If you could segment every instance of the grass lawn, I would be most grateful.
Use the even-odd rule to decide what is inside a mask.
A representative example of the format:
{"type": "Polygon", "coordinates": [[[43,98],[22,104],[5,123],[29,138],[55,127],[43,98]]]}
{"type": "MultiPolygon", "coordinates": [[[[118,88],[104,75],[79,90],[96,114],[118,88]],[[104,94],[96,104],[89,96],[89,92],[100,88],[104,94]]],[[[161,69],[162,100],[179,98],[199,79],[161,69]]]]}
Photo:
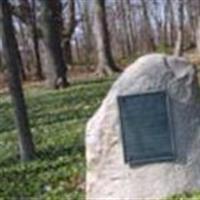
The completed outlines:
{"type": "MultiPolygon", "coordinates": [[[[85,160],[84,137],[85,123],[98,107],[113,81],[109,80],[93,81],[75,84],[65,90],[55,91],[37,87],[30,87],[25,90],[28,106],[31,128],[36,146],[37,152],[37,160],[24,164],[20,164],[17,148],[17,136],[13,120],[13,111],[9,96],[5,95],[0,95],[0,199],[28,199],[31,197],[37,199],[62,200],[80,200],[84,199],[85,160]]],[[[169,199],[178,200],[184,200],[189,199],[193,200],[200,199],[200,194],[186,194],[181,196],[176,196],[169,199]]]]}
{"type": "Polygon", "coordinates": [[[25,164],[20,164],[19,160],[17,140],[17,136],[13,120],[13,111],[9,96],[5,95],[0,95],[0,199],[20,199],[24,197],[28,198],[33,197],[37,199],[53,199],[63,200],[67,199],[71,200],[80,199],[84,199],[85,160],[84,137],[85,123],[93,114],[100,104],[102,99],[113,81],[107,80],[103,81],[94,81],[75,84],[64,90],[56,91],[33,87],[25,90],[31,127],[37,151],[38,159],[32,162],[25,164]]]}

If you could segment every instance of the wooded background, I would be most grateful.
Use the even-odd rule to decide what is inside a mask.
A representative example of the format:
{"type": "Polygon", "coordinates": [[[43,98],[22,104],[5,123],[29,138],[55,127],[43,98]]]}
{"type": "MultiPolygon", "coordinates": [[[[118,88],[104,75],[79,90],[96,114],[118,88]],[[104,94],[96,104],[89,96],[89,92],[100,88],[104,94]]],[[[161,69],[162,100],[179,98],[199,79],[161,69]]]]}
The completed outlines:
{"type": "MultiPolygon", "coordinates": [[[[157,51],[162,52],[174,52],[179,55],[184,51],[197,47],[200,49],[199,29],[200,23],[200,0],[53,0],[49,1],[35,0],[13,0],[9,1],[15,33],[18,44],[18,48],[22,61],[21,74],[24,79],[31,76],[39,79],[48,78],[50,87],[56,87],[55,75],[61,77],[65,73],[67,66],[71,68],[76,65],[91,69],[98,68],[97,72],[109,74],[113,71],[118,71],[115,63],[121,63],[119,61],[132,59],[144,53],[157,51]]],[[[5,69],[4,58],[1,47],[1,61],[0,70],[5,69]]]]}

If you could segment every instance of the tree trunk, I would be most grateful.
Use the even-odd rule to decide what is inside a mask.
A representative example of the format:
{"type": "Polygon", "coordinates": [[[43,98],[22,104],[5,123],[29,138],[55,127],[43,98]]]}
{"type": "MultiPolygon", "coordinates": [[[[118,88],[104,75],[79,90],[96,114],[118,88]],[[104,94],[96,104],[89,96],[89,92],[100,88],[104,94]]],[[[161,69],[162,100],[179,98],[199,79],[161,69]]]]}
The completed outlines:
{"type": "Polygon", "coordinates": [[[121,25],[121,23],[123,23],[122,19],[121,18],[120,9],[121,11],[120,1],[115,1],[114,4],[114,10],[115,14],[114,18],[112,22],[112,24],[114,23],[114,25],[111,25],[111,26],[115,27],[116,31],[115,29],[115,34],[113,35],[116,35],[115,43],[118,45],[117,54],[116,52],[117,57],[121,59],[126,58],[126,48],[127,50],[126,43],[126,38],[123,36],[125,36],[124,32],[123,25],[121,25]],[[120,22],[120,26],[119,25],[120,22]]]}
{"type": "Polygon", "coordinates": [[[177,39],[174,51],[174,55],[178,56],[182,56],[183,55],[184,41],[184,4],[183,0],[179,0],[178,5],[178,16],[179,21],[178,30],[177,39]]]}
{"type": "Polygon", "coordinates": [[[67,69],[64,58],[63,53],[62,44],[61,46],[62,38],[62,31],[63,27],[62,16],[62,6],[60,1],[58,0],[45,0],[41,1],[41,2],[43,6],[43,17],[44,23],[43,30],[44,40],[48,57],[45,59],[48,59],[48,66],[44,66],[46,67],[46,75],[48,86],[51,88],[56,88],[54,89],[63,88],[67,86],[68,86],[67,78],[66,73],[67,73],[67,69]]]}
{"type": "MultiPolygon", "coordinates": [[[[196,39],[197,41],[196,34],[196,18],[193,13],[194,11],[193,6],[191,1],[186,1],[187,5],[186,3],[186,8],[187,10],[189,23],[191,30],[191,37],[190,41],[191,40],[190,44],[194,46],[196,45],[196,39]]],[[[197,17],[197,22],[198,20],[198,15],[197,17]]],[[[197,23],[197,27],[198,29],[198,25],[197,23]]],[[[200,7],[200,2],[199,5],[200,7]]]]}
{"type": "MultiPolygon", "coordinates": [[[[77,59],[77,63],[81,63],[82,59],[81,61],[81,56],[79,44],[79,39],[76,35],[75,38],[75,47],[77,59]]],[[[86,62],[86,64],[87,64],[87,63],[86,62]]]]}
{"type": "Polygon", "coordinates": [[[36,19],[36,9],[35,0],[32,0],[32,7],[31,11],[32,17],[31,23],[32,29],[32,38],[34,47],[34,51],[36,60],[36,71],[35,75],[39,80],[43,80],[44,78],[44,77],[42,69],[41,60],[39,49],[38,35],[38,31],[36,19]]]}
{"type": "Polygon", "coordinates": [[[197,15],[197,22],[196,37],[196,42],[197,50],[200,54],[200,1],[198,1],[197,4],[197,8],[198,8],[197,13],[198,17],[197,15]]]}
{"type": "Polygon", "coordinates": [[[169,9],[168,1],[166,0],[164,7],[164,14],[163,29],[163,35],[162,40],[165,47],[168,46],[168,25],[167,27],[168,23],[169,9]]]}
{"type": "Polygon", "coordinates": [[[175,24],[174,26],[175,22],[174,23],[175,19],[175,14],[173,8],[173,1],[169,0],[168,1],[169,8],[170,18],[170,31],[169,36],[170,46],[173,47],[174,47],[175,41],[175,34],[174,30],[175,28],[175,24]]]}
{"type": "Polygon", "coordinates": [[[200,54],[200,15],[198,18],[198,21],[196,33],[196,42],[197,50],[200,54]]]}
{"type": "Polygon", "coordinates": [[[151,51],[155,51],[156,49],[156,47],[154,39],[154,35],[151,25],[148,11],[147,6],[147,1],[145,0],[141,0],[143,12],[143,14],[145,22],[145,26],[146,26],[145,28],[147,36],[147,38],[149,45],[149,50],[151,51]]]}
{"type": "Polygon", "coordinates": [[[85,0],[84,3],[84,21],[83,28],[85,40],[84,48],[86,48],[85,55],[86,59],[85,61],[89,64],[93,62],[94,64],[94,54],[95,56],[93,49],[94,51],[94,38],[92,28],[91,16],[89,6],[90,8],[91,0],[85,0]]]}
{"type": "Polygon", "coordinates": [[[118,0],[119,4],[118,5],[118,12],[122,13],[121,14],[122,18],[122,22],[121,24],[123,32],[124,37],[124,41],[126,48],[126,53],[129,58],[131,54],[131,44],[128,31],[129,26],[128,28],[127,18],[126,15],[127,11],[124,4],[125,4],[125,1],[123,0],[118,0]],[[120,8],[120,11],[119,10],[120,8]]]}
{"type": "Polygon", "coordinates": [[[28,39],[26,35],[25,30],[22,24],[21,20],[18,20],[18,25],[17,25],[19,28],[19,32],[21,36],[21,44],[20,44],[22,48],[20,52],[22,63],[21,70],[21,74],[24,74],[24,75],[22,75],[22,79],[24,80],[23,76],[24,76],[25,76],[25,80],[27,79],[26,76],[27,78],[26,74],[30,74],[31,73],[30,58],[30,49],[28,45],[27,46],[28,42],[28,39]]]}
{"type": "Polygon", "coordinates": [[[131,7],[132,5],[131,6],[131,2],[130,0],[126,0],[125,7],[126,5],[125,9],[126,7],[125,11],[126,9],[127,24],[129,36],[129,40],[131,48],[131,53],[135,52],[134,51],[134,37],[133,22],[133,18],[132,14],[133,12],[131,7]]]}
{"type": "Polygon", "coordinates": [[[63,39],[64,47],[64,54],[66,58],[66,63],[71,64],[72,64],[73,60],[72,52],[71,41],[72,36],[74,32],[76,26],[75,9],[75,1],[73,0],[68,0],[68,12],[67,10],[68,21],[66,27],[64,29],[63,39]]]}
{"type": "Polygon", "coordinates": [[[9,72],[9,83],[12,99],[15,109],[15,119],[18,132],[19,140],[20,154],[21,160],[25,161],[33,159],[35,155],[34,145],[32,140],[32,136],[30,131],[28,118],[26,108],[23,92],[20,79],[20,72],[19,70],[22,65],[22,63],[18,56],[18,47],[14,32],[14,28],[12,22],[11,12],[10,7],[8,0],[3,0],[5,1],[0,1],[0,5],[2,16],[2,22],[3,28],[2,26],[3,34],[3,44],[5,56],[9,72]]]}
{"type": "Polygon", "coordinates": [[[83,54],[84,59],[80,59],[84,62],[88,64],[90,64],[95,61],[94,57],[94,53],[93,48],[94,50],[93,40],[92,25],[91,20],[92,18],[90,10],[91,0],[87,0],[81,1],[83,0],[77,0],[77,8],[79,11],[79,13],[82,9],[81,18],[83,22],[82,26],[83,34],[84,41],[82,47],[83,45],[83,50],[81,51],[85,52],[83,54]],[[82,1],[82,5],[81,3],[82,1]]]}
{"type": "Polygon", "coordinates": [[[109,75],[113,73],[114,72],[119,72],[120,70],[116,67],[111,51],[109,35],[107,24],[106,15],[105,0],[95,0],[95,6],[94,11],[95,9],[94,35],[96,40],[97,48],[98,60],[97,73],[101,75],[103,74],[107,74],[109,75]]]}

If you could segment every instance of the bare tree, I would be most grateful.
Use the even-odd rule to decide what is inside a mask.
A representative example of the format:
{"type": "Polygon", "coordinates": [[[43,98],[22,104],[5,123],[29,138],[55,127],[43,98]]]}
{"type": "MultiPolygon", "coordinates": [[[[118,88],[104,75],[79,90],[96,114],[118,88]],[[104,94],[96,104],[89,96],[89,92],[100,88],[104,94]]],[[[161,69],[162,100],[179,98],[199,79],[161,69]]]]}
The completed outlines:
{"type": "Polygon", "coordinates": [[[178,17],[179,21],[178,28],[177,40],[175,45],[174,54],[174,55],[178,56],[182,56],[183,55],[184,41],[184,0],[178,0],[178,17]]]}
{"type": "MultiPolygon", "coordinates": [[[[195,36],[196,42],[195,40],[196,44],[197,50],[200,54],[200,1],[197,1],[197,3],[195,5],[197,9],[196,13],[197,11],[197,18],[196,16],[197,21],[196,34],[195,33],[196,38],[195,36]]],[[[194,13],[194,10],[193,11],[194,13]]]]}
{"type": "Polygon", "coordinates": [[[197,51],[200,52],[200,15],[198,18],[198,21],[196,33],[196,41],[197,51]]]}
{"type": "Polygon", "coordinates": [[[3,44],[5,58],[9,73],[9,83],[11,95],[15,110],[15,118],[16,124],[18,131],[19,143],[21,160],[25,161],[33,159],[35,154],[34,145],[32,140],[32,136],[30,131],[29,124],[24,97],[23,92],[22,85],[21,87],[20,73],[19,69],[22,64],[20,57],[18,55],[18,45],[15,36],[10,7],[8,0],[3,0],[5,1],[0,1],[0,7],[2,16],[3,44]]]}
{"type": "Polygon", "coordinates": [[[127,16],[127,10],[125,6],[126,6],[125,3],[127,3],[123,0],[119,0],[115,3],[118,3],[118,12],[120,12],[122,18],[122,22],[121,24],[124,37],[124,41],[126,49],[127,55],[130,56],[132,51],[131,44],[132,46],[132,41],[131,43],[129,35],[130,32],[128,31],[130,27],[129,26],[127,16]]]}
{"type": "Polygon", "coordinates": [[[153,30],[151,26],[149,14],[148,9],[148,1],[144,0],[141,0],[143,14],[145,26],[145,34],[147,35],[148,45],[149,43],[148,47],[150,51],[155,51],[156,47],[154,39],[154,35],[153,30]]]}
{"type": "Polygon", "coordinates": [[[70,64],[73,62],[72,56],[71,39],[75,29],[77,23],[76,22],[75,4],[75,0],[68,0],[68,4],[67,17],[67,22],[64,28],[63,35],[64,54],[66,57],[66,61],[69,65],[70,64]]]}
{"type": "Polygon", "coordinates": [[[108,29],[107,24],[106,13],[105,0],[95,0],[95,6],[94,10],[95,12],[94,31],[94,35],[96,40],[97,48],[98,60],[97,73],[100,74],[111,74],[114,72],[118,72],[120,71],[116,66],[115,62],[114,62],[112,54],[110,45],[110,41],[108,29]]]}
{"type": "Polygon", "coordinates": [[[35,72],[36,77],[40,80],[43,80],[44,78],[41,62],[41,58],[39,48],[39,42],[38,29],[37,25],[36,10],[36,4],[35,0],[32,0],[32,7],[30,11],[31,11],[31,21],[32,33],[32,37],[34,48],[35,55],[36,59],[36,74],[35,72]]]}
{"type": "MultiPolygon", "coordinates": [[[[93,0],[83,0],[85,1],[80,0],[76,0],[77,6],[77,12],[80,16],[79,19],[80,23],[78,24],[80,28],[83,32],[83,37],[81,38],[76,36],[76,40],[80,43],[82,42],[82,47],[83,45],[82,51],[83,59],[80,60],[83,60],[86,64],[90,64],[92,60],[93,62],[94,60],[94,51],[93,38],[92,25],[92,21],[91,23],[93,16],[92,18],[91,5],[93,0]],[[81,41],[82,40],[84,41],[81,41]]],[[[81,59],[81,56],[80,57],[81,59]]]]}
{"type": "MultiPolygon", "coordinates": [[[[97,72],[101,74],[109,74],[118,70],[113,59],[123,63],[142,53],[151,52],[156,50],[161,51],[173,51],[180,55],[183,48],[183,40],[185,50],[193,48],[197,45],[200,46],[200,42],[198,19],[200,7],[199,0],[114,0],[58,0],[55,4],[55,0],[50,0],[48,4],[55,5],[52,12],[54,20],[58,22],[54,26],[61,39],[57,40],[57,44],[61,42],[61,46],[65,63],[69,63],[73,64],[71,60],[83,62],[87,65],[98,62],[97,72]]],[[[27,24],[32,22],[32,28],[23,26],[26,38],[30,42],[29,37],[33,37],[32,40],[35,47],[35,53],[30,55],[30,61],[34,54],[37,58],[37,66],[41,66],[39,57],[42,56],[41,62],[49,62],[41,65],[48,69],[46,75],[47,79],[52,81],[52,85],[58,85],[53,83],[57,76],[55,72],[58,69],[55,64],[55,59],[58,64],[58,57],[54,51],[49,48],[53,42],[52,38],[47,39],[50,34],[45,34],[50,31],[48,24],[51,20],[40,21],[42,5],[45,5],[45,0],[19,0],[11,2],[14,8],[13,13],[20,18],[23,23],[27,24]],[[28,33],[27,29],[30,29],[34,36],[28,33]],[[38,46],[38,39],[41,48],[39,53],[38,46]],[[35,3],[38,7],[35,9],[35,3]],[[40,29],[44,31],[35,31],[40,29]],[[20,4],[14,3],[19,2],[20,4]]],[[[32,71],[27,72],[25,67],[27,75],[32,71]]],[[[20,49],[25,45],[20,45],[20,49]]],[[[63,59],[59,59],[61,64],[63,59]]]]}
{"type": "Polygon", "coordinates": [[[40,80],[44,79],[43,71],[42,70],[40,54],[39,49],[39,41],[38,32],[39,30],[37,26],[36,11],[36,4],[35,0],[31,0],[31,5],[29,1],[30,0],[19,0],[19,3],[21,3],[17,6],[12,6],[12,11],[13,15],[14,15],[20,19],[20,21],[27,25],[26,26],[26,27],[28,31],[28,35],[32,38],[34,54],[36,62],[35,69],[35,76],[40,80]]]}
{"type": "Polygon", "coordinates": [[[131,49],[131,53],[133,53],[134,49],[134,33],[133,22],[133,18],[132,5],[130,0],[126,0],[125,2],[125,6],[127,26],[128,27],[127,30],[129,38],[130,47],[131,49]]]}
{"type": "Polygon", "coordinates": [[[62,41],[62,32],[63,28],[62,11],[62,5],[60,1],[61,0],[42,0],[41,3],[43,7],[43,32],[44,40],[48,57],[48,63],[46,67],[46,74],[47,82],[49,87],[57,89],[58,88],[63,88],[67,86],[68,86],[67,76],[67,69],[64,58],[63,54],[62,41]]]}

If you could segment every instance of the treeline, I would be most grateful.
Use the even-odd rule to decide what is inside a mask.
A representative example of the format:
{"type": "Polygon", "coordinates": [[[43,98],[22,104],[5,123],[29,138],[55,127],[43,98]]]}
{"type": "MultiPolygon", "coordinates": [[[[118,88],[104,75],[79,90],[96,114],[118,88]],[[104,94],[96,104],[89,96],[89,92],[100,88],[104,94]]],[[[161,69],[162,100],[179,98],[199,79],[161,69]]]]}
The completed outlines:
{"type": "MultiPolygon", "coordinates": [[[[183,51],[198,46],[200,49],[199,34],[200,3],[199,0],[103,0],[53,0],[49,1],[35,0],[13,0],[8,3],[10,3],[18,46],[22,60],[23,66],[21,70],[23,79],[26,79],[28,75],[34,76],[38,79],[48,78],[48,74],[54,74],[58,73],[65,74],[66,68],[64,65],[90,65],[99,66],[97,73],[110,73],[116,68],[113,60],[117,61],[137,56],[144,53],[156,51],[163,51],[168,52],[174,50],[175,53],[181,55],[183,51]],[[101,69],[103,65],[98,63],[99,57],[104,51],[107,57],[109,64],[103,63],[112,66],[101,69]],[[102,44],[99,42],[102,37],[102,44]],[[60,66],[58,71],[57,66],[60,66]]],[[[55,81],[56,77],[51,78],[49,83],[50,87],[57,87],[55,81]]],[[[66,80],[60,81],[63,79],[61,75],[58,75],[57,82],[64,82],[61,84],[68,85],[66,80]]],[[[0,62],[3,63],[2,57],[0,62]]]]}
{"type": "MultiPolygon", "coordinates": [[[[121,71],[115,64],[111,50],[109,33],[106,12],[106,5],[104,0],[95,0],[92,8],[94,11],[94,29],[88,20],[92,20],[89,15],[89,10],[86,12],[88,16],[81,14],[83,1],[67,0],[69,1],[53,0],[49,1],[49,0],[40,1],[32,0],[20,0],[18,1],[7,1],[12,16],[11,20],[15,30],[16,48],[15,47],[16,54],[20,63],[20,73],[23,80],[27,80],[27,75],[31,75],[41,80],[45,78],[49,87],[54,88],[62,88],[69,85],[67,77],[68,65],[72,65],[76,59],[78,63],[82,61],[74,56],[74,48],[76,47],[77,55],[81,55],[84,54],[87,59],[85,62],[94,62],[93,56],[94,46],[93,44],[95,40],[95,58],[97,66],[97,74],[110,74],[115,71],[121,71]],[[82,43],[81,38],[87,38],[87,42],[82,43]],[[90,28],[91,34],[88,32],[90,28]],[[87,29],[85,26],[87,23],[87,29]],[[83,36],[83,31],[85,35],[83,36]]],[[[89,3],[87,7],[85,4],[84,10],[91,9],[89,3]]],[[[3,62],[4,56],[2,56],[2,64],[3,62]]]]}

